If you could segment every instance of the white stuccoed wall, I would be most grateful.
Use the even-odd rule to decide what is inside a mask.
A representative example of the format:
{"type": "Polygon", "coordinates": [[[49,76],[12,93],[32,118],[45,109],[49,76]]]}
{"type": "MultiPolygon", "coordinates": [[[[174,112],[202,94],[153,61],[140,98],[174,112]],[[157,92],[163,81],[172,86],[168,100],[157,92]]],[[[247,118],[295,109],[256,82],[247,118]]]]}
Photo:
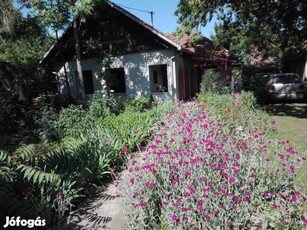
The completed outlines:
{"type": "MultiPolygon", "coordinates": [[[[151,93],[150,84],[150,76],[149,65],[160,65],[165,64],[167,65],[168,87],[168,92],[162,93],[153,93],[154,98],[159,99],[177,99],[176,91],[178,87],[176,86],[177,80],[177,68],[173,68],[178,65],[175,63],[181,59],[181,58],[175,56],[177,51],[174,49],[169,49],[165,50],[161,50],[152,52],[131,54],[115,57],[113,63],[111,64],[111,68],[124,68],[125,72],[126,94],[124,95],[131,97],[142,95],[148,95],[151,93]]],[[[95,92],[101,92],[100,75],[101,70],[99,66],[100,60],[96,59],[87,59],[82,61],[82,70],[92,70],[95,92]]],[[[66,63],[67,70],[69,73],[70,90],[72,94],[76,94],[75,72],[77,71],[75,60],[70,62],[66,63]]],[[[64,75],[64,68],[60,67],[58,71],[59,82],[59,91],[63,94],[67,94],[64,75]]]]}

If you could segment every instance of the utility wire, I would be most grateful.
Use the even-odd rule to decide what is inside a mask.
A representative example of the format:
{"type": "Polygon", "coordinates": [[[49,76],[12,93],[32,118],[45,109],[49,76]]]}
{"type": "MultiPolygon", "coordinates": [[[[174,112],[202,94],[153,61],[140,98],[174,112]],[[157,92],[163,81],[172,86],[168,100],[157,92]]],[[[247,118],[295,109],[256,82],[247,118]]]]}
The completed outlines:
{"type": "Polygon", "coordinates": [[[133,10],[141,12],[149,13],[151,16],[151,23],[153,27],[153,14],[155,14],[155,12],[151,11],[144,10],[130,7],[120,4],[116,3],[117,5],[127,9],[133,10]]]}

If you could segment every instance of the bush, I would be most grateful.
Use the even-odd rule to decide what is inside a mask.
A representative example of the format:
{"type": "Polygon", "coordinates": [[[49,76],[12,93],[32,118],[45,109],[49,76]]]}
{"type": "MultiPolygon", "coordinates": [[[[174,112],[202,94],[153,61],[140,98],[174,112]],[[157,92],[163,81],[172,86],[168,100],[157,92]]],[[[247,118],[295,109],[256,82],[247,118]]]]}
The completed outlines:
{"type": "Polygon", "coordinates": [[[240,95],[238,94],[231,95],[227,94],[220,95],[215,93],[209,93],[205,96],[204,101],[199,101],[200,105],[207,108],[219,119],[223,119],[227,124],[227,129],[229,133],[233,132],[236,127],[244,127],[247,129],[258,129],[267,131],[267,127],[269,116],[264,112],[259,109],[256,103],[256,99],[252,92],[242,92],[240,95]]]}
{"type": "Polygon", "coordinates": [[[67,136],[74,137],[78,137],[82,134],[86,133],[89,128],[93,127],[93,121],[91,117],[86,117],[87,113],[85,109],[83,109],[81,105],[72,105],[67,108],[62,109],[59,114],[57,119],[53,122],[51,127],[50,130],[51,131],[59,135],[57,140],[60,140],[67,136]]]}
{"type": "Polygon", "coordinates": [[[138,97],[131,99],[126,102],[126,109],[131,111],[142,112],[151,108],[153,102],[151,97],[147,98],[143,96],[139,96],[141,97],[138,97]]]}
{"type": "Polygon", "coordinates": [[[17,95],[13,95],[8,92],[4,90],[3,89],[1,93],[0,91],[0,134],[3,135],[8,135],[13,133],[17,133],[20,129],[21,124],[22,110],[26,107],[24,102],[19,101],[17,95]]]}
{"type": "Polygon", "coordinates": [[[100,113],[103,112],[106,116],[109,112],[111,113],[117,115],[124,111],[124,99],[120,97],[116,97],[112,95],[108,96],[104,96],[103,94],[99,93],[96,94],[94,94],[89,103],[89,111],[93,112],[92,116],[93,115],[97,117],[101,117],[100,113]]]}
{"type": "MultiPolygon", "coordinates": [[[[127,207],[128,227],[132,229],[193,229],[216,229],[279,228],[299,229],[303,227],[303,221],[302,204],[306,201],[306,197],[294,184],[295,175],[300,166],[299,162],[307,160],[294,150],[286,146],[286,142],[275,142],[267,139],[267,133],[254,127],[254,123],[257,118],[249,114],[248,123],[238,124],[233,130],[231,134],[228,133],[227,120],[215,118],[215,112],[208,109],[204,110],[202,105],[190,104],[181,105],[176,109],[172,110],[164,121],[155,132],[154,138],[145,149],[135,156],[134,154],[128,166],[129,173],[128,184],[123,187],[123,194],[127,207]]],[[[274,125],[275,121],[271,121],[270,126],[274,125]]]]}
{"type": "Polygon", "coordinates": [[[217,83],[218,78],[217,73],[213,72],[215,71],[211,69],[207,70],[206,70],[204,74],[202,76],[202,81],[200,87],[200,94],[204,96],[207,94],[205,93],[213,92],[217,92],[219,87],[218,82],[217,83]]]}

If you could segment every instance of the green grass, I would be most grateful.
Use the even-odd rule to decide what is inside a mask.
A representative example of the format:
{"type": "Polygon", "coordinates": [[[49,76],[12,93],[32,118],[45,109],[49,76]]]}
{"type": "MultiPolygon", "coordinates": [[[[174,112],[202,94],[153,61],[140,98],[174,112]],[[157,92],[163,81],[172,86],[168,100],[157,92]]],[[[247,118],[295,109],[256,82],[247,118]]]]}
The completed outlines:
{"type": "MultiPolygon", "coordinates": [[[[267,110],[277,122],[276,125],[276,132],[274,135],[274,137],[280,140],[289,140],[290,146],[294,148],[298,151],[301,156],[307,157],[307,104],[303,103],[296,103],[292,104],[276,104],[269,106],[267,110]]],[[[299,186],[307,195],[307,162],[305,162],[303,166],[298,173],[298,176],[296,180],[296,185],[299,186]]],[[[306,204],[303,211],[307,212],[307,206],[306,204]]]]}

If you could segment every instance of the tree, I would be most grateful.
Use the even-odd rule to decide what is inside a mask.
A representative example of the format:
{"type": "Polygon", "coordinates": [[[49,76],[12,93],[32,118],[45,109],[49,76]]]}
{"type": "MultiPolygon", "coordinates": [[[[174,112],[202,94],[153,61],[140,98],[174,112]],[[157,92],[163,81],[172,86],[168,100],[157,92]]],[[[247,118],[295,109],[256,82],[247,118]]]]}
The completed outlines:
{"type": "Polygon", "coordinates": [[[29,67],[34,66],[36,67],[39,61],[50,46],[54,40],[48,36],[46,30],[40,26],[39,22],[37,18],[22,18],[21,14],[16,12],[15,15],[14,32],[14,36],[7,34],[4,30],[0,31],[0,35],[5,42],[0,43],[0,60],[7,62],[12,64],[25,66],[29,67]]]}
{"type": "Polygon", "coordinates": [[[13,27],[14,15],[14,10],[12,2],[12,0],[4,0],[0,1],[0,25],[4,30],[7,33],[11,35],[14,33],[13,27]]]}
{"type": "MultiPolygon", "coordinates": [[[[181,25],[182,30],[191,31],[207,24],[212,18],[215,13],[222,24],[225,32],[227,28],[238,29],[241,34],[249,39],[249,44],[252,44],[262,51],[272,51],[277,54],[279,50],[283,52],[289,47],[302,45],[307,36],[307,2],[300,0],[284,0],[268,1],[264,0],[238,1],[227,0],[223,1],[203,0],[180,0],[176,14],[181,25]]],[[[234,34],[230,32],[229,36],[234,34]]]]}
{"type": "Polygon", "coordinates": [[[221,45],[227,49],[233,54],[241,60],[243,60],[243,61],[247,59],[246,55],[249,51],[245,48],[248,47],[250,43],[250,40],[244,34],[244,28],[235,27],[228,24],[223,23],[222,23],[215,24],[215,34],[211,36],[212,41],[216,43],[221,45]]]}
{"type": "Polygon", "coordinates": [[[84,97],[83,76],[81,64],[81,58],[80,31],[80,27],[81,23],[85,20],[88,14],[90,14],[97,3],[101,1],[97,0],[72,0],[68,1],[62,0],[25,0],[26,4],[34,9],[33,13],[39,17],[40,17],[47,27],[51,27],[56,33],[60,30],[65,29],[70,22],[74,29],[74,34],[76,57],[76,62],[78,75],[79,77],[80,92],[80,96],[82,101],[84,97]]]}

